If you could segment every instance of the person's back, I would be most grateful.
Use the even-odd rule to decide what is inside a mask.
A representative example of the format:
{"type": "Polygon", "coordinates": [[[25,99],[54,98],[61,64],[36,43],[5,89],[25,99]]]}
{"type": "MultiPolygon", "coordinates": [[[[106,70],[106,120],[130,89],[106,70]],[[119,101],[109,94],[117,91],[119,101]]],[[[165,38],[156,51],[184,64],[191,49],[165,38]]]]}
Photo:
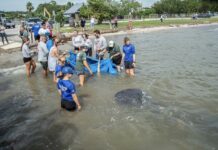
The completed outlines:
{"type": "Polygon", "coordinates": [[[85,66],[84,67],[83,61],[86,60],[86,53],[85,52],[81,50],[81,52],[80,50],[77,54],[76,63],[76,70],[78,70],[82,72],[85,66]]]}
{"type": "Polygon", "coordinates": [[[28,45],[24,43],[22,46],[22,54],[24,58],[30,58],[31,57],[30,54],[31,53],[28,45]]]}
{"type": "Polygon", "coordinates": [[[61,97],[63,100],[72,101],[73,101],[72,94],[76,92],[75,87],[75,85],[72,81],[68,80],[64,80],[62,79],[58,81],[58,86],[62,93],[61,97]]]}
{"type": "Polygon", "coordinates": [[[40,29],[40,25],[37,23],[35,23],[32,28],[32,32],[33,32],[35,37],[39,35],[38,33],[40,29]]]}
{"type": "Polygon", "coordinates": [[[39,62],[43,62],[47,61],[48,51],[46,44],[42,41],[40,41],[38,45],[38,60],[39,62]]]}

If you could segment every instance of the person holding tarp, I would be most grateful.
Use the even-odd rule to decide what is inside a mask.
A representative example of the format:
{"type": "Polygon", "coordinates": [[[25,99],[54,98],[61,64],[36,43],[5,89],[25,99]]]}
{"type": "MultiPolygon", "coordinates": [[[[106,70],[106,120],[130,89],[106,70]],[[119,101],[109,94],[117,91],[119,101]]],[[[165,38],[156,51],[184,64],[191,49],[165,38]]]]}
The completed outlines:
{"type": "Polygon", "coordinates": [[[107,46],[107,42],[106,40],[101,34],[99,30],[95,30],[94,32],[96,39],[95,37],[94,44],[94,49],[96,53],[96,58],[102,60],[104,57],[104,55],[107,50],[106,51],[107,46]]]}
{"type": "Polygon", "coordinates": [[[117,67],[117,71],[120,72],[120,67],[122,59],[122,56],[119,45],[118,45],[113,41],[109,41],[109,46],[108,44],[107,50],[109,54],[109,56],[112,61],[116,66],[117,67]]]}
{"type": "Polygon", "coordinates": [[[88,64],[86,58],[86,46],[80,46],[79,50],[76,57],[76,67],[75,67],[77,75],[79,76],[80,84],[78,85],[82,86],[84,85],[85,77],[85,73],[84,69],[87,68],[87,69],[92,76],[93,74],[93,73],[88,64]]]}

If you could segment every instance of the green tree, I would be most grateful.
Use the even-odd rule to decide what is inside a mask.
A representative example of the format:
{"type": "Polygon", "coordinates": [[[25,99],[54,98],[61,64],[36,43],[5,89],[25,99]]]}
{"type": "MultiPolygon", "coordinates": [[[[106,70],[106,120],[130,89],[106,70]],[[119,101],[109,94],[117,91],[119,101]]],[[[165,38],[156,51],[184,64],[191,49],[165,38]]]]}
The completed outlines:
{"type": "Polygon", "coordinates": [[[29,2],[31,1],[27,2],[26,7],[27,10],[30,14],[34,9],[34,8],[31,2],[29,2]]]}
{"type": "Polygon", "coordinates": [[[86,6],[90,9],[86,9],[92,12],[92,15],[94,15],[96,19],[97,19],[99,24],[102,23],[103,20],[110,20],[113,16],[117,14],[116,8],[110,3],[106,0],[87,0],[88,4],[88,6],[86,6]]]}

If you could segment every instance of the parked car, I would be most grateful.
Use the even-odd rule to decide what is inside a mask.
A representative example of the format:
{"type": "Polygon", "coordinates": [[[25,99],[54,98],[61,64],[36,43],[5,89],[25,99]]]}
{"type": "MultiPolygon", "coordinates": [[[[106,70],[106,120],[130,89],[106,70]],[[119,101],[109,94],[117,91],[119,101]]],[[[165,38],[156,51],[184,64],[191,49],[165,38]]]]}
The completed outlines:
{"type": "Polygon", "coordinates": [[[5,20],[4,23],[4,27],[7,28],[15,28],[15,23],[10,20],[5,20]]]}
{"type": "Polygon", "coordinates": [[[41,26],[42,20],[38,18],[29,18],[26,22],[27,29],[30,31],[31,31],[32,27],[33,26],[35,22],[39,23],[41,26]]]}

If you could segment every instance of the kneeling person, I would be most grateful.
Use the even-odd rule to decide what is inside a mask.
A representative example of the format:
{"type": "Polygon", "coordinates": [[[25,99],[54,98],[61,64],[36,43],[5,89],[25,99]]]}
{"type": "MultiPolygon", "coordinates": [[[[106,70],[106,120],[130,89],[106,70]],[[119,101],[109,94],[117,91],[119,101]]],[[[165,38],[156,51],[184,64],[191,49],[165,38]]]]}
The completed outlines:
{"type": "Polygon", "coordinates": [[[109,47],[108,45],[107,50],[109,54],[109,56],[113,63],[116,65],[118,72],[120,72],[120,67],[122,59],[122,56],[119,45],[117,45],[114,41],[110,41],[109,43],[109,47]]]}
{"type": "Polygon", "coordinates": [[[59,94],[61,95],[61,107],[69,111],[73,111],[77,109],[80,110],[81,108],[81,107],[80,103],[76,94],[76,90],[75,85],[70,79],[72,76],[73,72],[72,68],[68,67],[65,67],[62,69],[63,79],[60,79],[57,84],[59,94]]]}

